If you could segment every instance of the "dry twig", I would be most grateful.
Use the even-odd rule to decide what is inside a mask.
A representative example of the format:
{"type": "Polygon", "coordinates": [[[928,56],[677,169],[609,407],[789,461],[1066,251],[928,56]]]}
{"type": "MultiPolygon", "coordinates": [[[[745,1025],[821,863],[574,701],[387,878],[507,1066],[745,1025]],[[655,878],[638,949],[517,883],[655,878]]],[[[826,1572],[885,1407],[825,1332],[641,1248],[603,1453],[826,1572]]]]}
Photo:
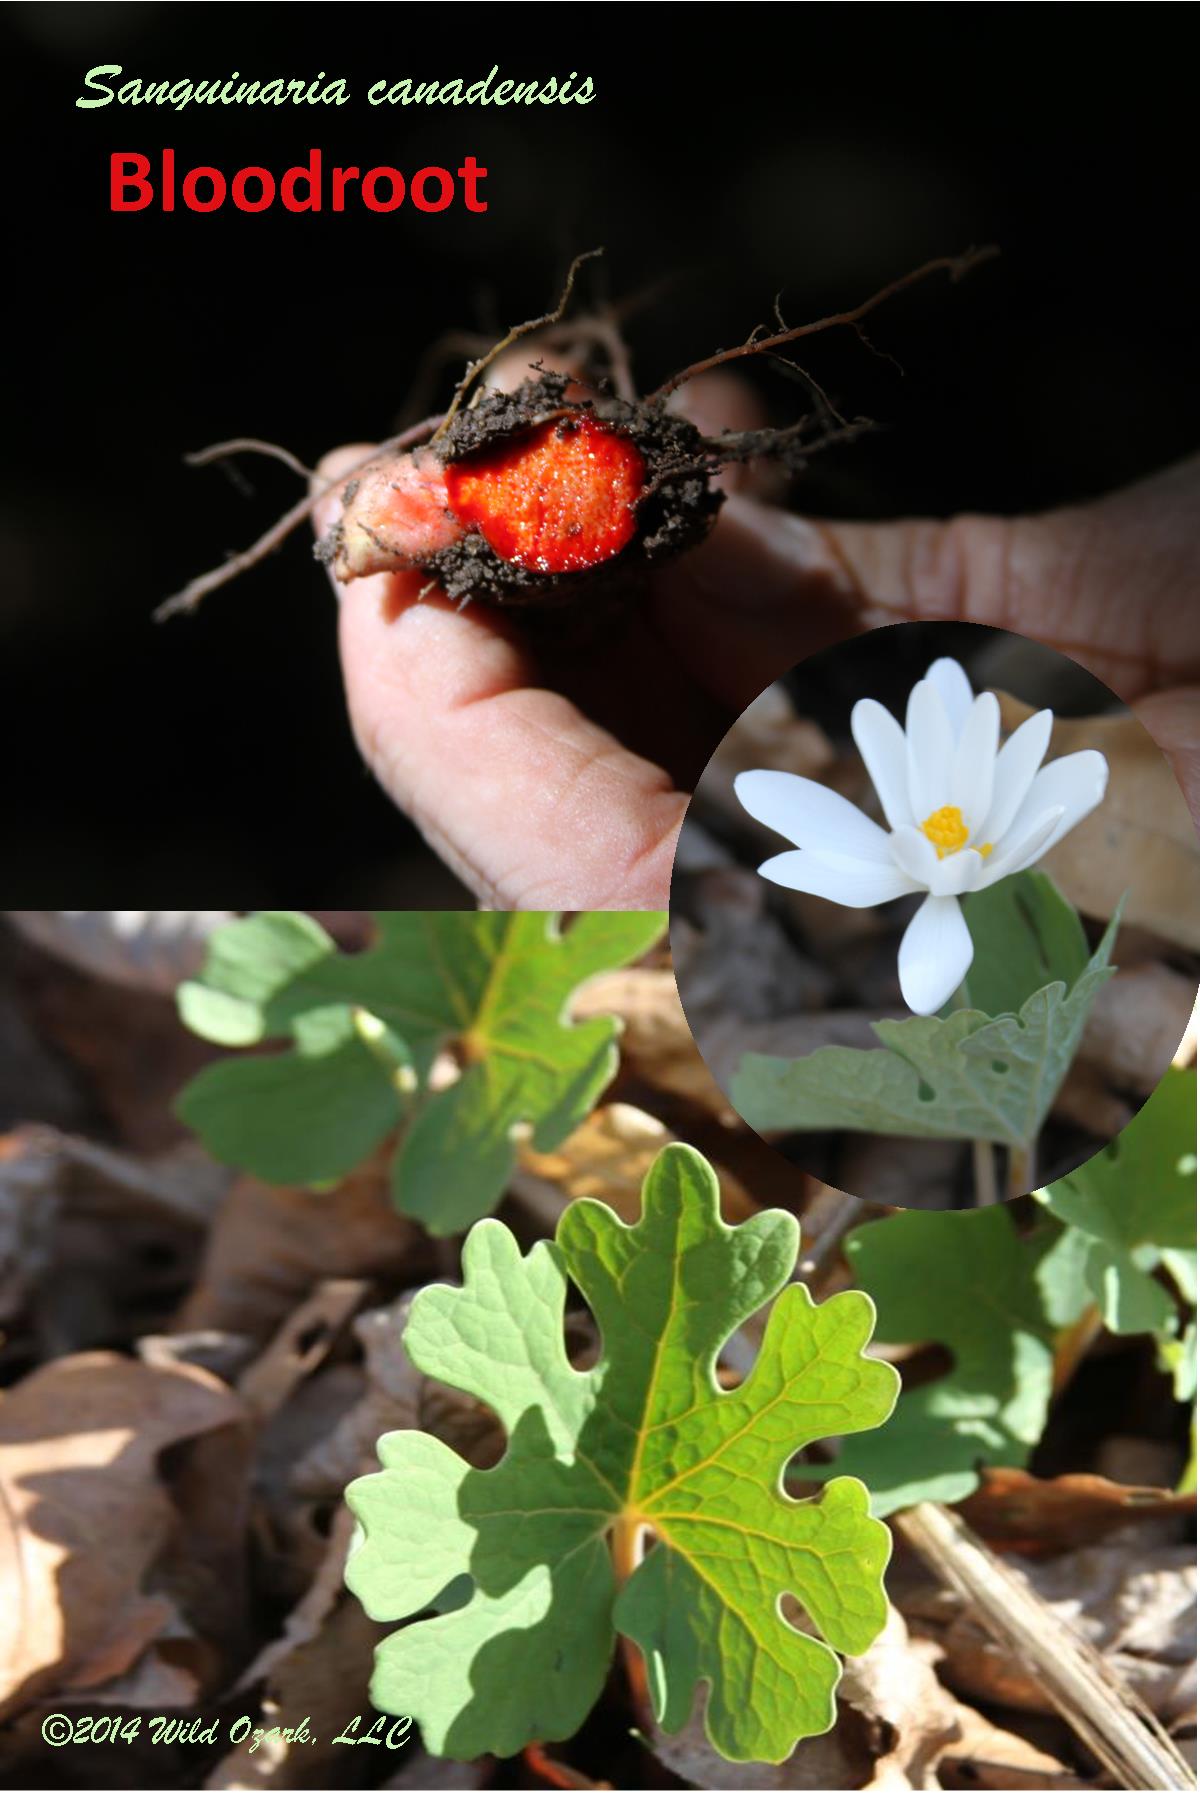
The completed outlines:
{"type": "Polygon", "coordinates": [[[275,1413],[295,1388],[322,1362],[336,1337],[363,1304],[371,1284],[363,1279],[340,1278],[318,1282],[309,1297],[292,1311],[269,1344],[240,1377],[237,1384],[238,1394],[254,1415],[261,1420],[275,1413]]]}
{"type": "Polygon", "coordinates": [[[1132,1690],[1111,1671],[1099,1654],[1064,1624],[1027,1582],[986,1546],[955,1513],[936,1503],[922,1502],[895,1515],[894,1525],[934,1572],[955,1590],[987,1631],[1026,1666],[1059,1711],[1122,1789],[1138,1791],[1192,1791],[1196,1779],[1169,1736],[1132,1690]]]}

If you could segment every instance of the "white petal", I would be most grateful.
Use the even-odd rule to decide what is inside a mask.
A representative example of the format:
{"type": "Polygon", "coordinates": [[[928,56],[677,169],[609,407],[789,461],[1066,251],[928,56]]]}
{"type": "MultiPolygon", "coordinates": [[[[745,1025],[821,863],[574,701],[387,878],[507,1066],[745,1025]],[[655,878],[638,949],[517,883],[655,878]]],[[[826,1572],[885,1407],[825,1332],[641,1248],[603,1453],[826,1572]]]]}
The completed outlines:
{"type": "Polygon", "coordinates": [[[929,680],[916,683],[910,694],[906,718],[909,800],[914,821],[919,825],[933,812],[948,802],[950,777],[954,748],[954,735],[940,692],[929,680]]]}
{"type": "Polygon", "coordinates": [[[803,850],[828,850],[875,863],[890,864],[886,832],[857,807],[834,791],[806,778],[782,771],[756,770],[740,773],[733,783],[738,800],[751,816],[789,839],[803,850]]]}
{"type": "Polygon", "coordinates": [[[1063,807],[1063,813],[1050,837],[1038,853],[1044,854],[1101,802],[1107,785],[1108,765],[1101,752],[1089,749],[1075,752],[1052,761],[1037,773],[1017,811],[1004,841],[996,841],[996,851],[1007,853],[1009,835],[1016,841],[1027,835],[1035,822],[1050,808],[1063,807]]]}
{"type": "Polygon", "coordinates": [[[999,705],[994,693],[984,693],[976,698],[970,709],[955,750],[950,786],[950,799],[960,810],[971,837],[975,838],[989,811],[992,801],[994,774],[999,736],[999,705]]]}
{"type": "Polygon", "coordinates": [[[979,888],[989,887],[1007,875],[1019,872],[1038,860],[1054,837],[1063,815],[1062,807],[1052,807],[1031,823],[1028,829],[1019,834],[1015,829],[1009,832],[1002,847],[984,863],[982,878],[975,884],[979,888]]]}
{"type": "Polygon", "coordinates": [[[996,760],[993,795],[990,811],[977,837],[979,841],[996,844],[1007,831],[1028,791],[1045,754],[1053,723],[1053,713],[1045,708],[1024,721],[1002,747],[996,760]]]}
{"type": "Polygon", "coordinates": [[[967,849],[944,858],[938,862],[934,879],[929,885],[930,892],[936,896],[957,895],[974,890],[981,885],[981,876],[986,865],[979,852],[973,849],[967,849]]]}
{"type": "Polygon", "coordinates": [[[985,862],[977,851],[969,849],[938,859],[934,845],[922,833],[913,828],[902,828],[892,834],[890,841],[893,858],[899,867],[919,885],[934,895],[956,895],[973,890],[981,884],[979,878],[985,862]]]}
{"type": "Polygon", "coordinates": [[[966,672],[954,658],[941,658],[932,663],[924,679],[933,683],[941,696],[955,739],[959,738],[972,704],[972,688],[966,672]]]}
{"type": "Polygon", "coordinates": [[[894,831],[889,840],[893,861],[921,887],[931,890],[936,879],[938,862],[934,845],[922,832],[912,826],[903,826],[894,831]]]}
{"type": "Polygon", "coordinates": [[[794,850],[779,854],[760,865],[758,874],[783,886],[854,908],[870,907],[916,891],[916,884],[892,863],[887,866],[840,857],[836,861],[805,850],[794,850]]]}
{"type": "Polygon", "coordinates": [[[972,941],[957,899],[930,895],[923,902],[905,932],[899,951],[899,978],[904,1001],[914,1014],[933,1014],[950,998],[969,968],[973,954],[972,941]]]}
{"type": "Polygon", "coordinates": [[[885,816],[893,829],[914,824],[908,797],[906,740],[903,729],[891,713],[875,699],[861,699],[855,705],[851,714],[851,732],[877,793],[885,816]]]}

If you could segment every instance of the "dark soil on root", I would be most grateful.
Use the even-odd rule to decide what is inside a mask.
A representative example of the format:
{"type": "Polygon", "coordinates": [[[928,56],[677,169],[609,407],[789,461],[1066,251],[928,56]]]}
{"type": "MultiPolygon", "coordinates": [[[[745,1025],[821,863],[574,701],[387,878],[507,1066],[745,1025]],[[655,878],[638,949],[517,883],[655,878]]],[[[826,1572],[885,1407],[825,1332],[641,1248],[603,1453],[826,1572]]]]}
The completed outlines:
{"type": "Polygon", "coordinates": [[[632,439],[646,462],[646,484],[638,504],[638,528],[630,544],[615,557],[588,570],[551,574],[506,561],[474,530],[432,560],[428,568],[452,599],[479,599],[502,605],[558,606],[572,603],[693,547],[707,535],[723,497],[709,486],[713,454],[693,425],[659,405],[601,394],[587,400],[567,399],[570,376],[548,372],[525,381],[511,393],[485,392],[476,404],[454,416],[439,446],[447,463],[461,462],[521,436],[552,418],[591,417],[632,439]]]}

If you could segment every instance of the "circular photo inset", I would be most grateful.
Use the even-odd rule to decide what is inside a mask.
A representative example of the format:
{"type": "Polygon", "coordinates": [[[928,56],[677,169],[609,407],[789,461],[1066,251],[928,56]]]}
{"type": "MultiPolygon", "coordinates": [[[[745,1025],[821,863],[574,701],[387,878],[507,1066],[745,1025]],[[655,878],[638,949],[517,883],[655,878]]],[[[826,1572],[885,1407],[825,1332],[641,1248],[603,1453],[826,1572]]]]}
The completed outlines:
{"type": "Polygon", "coordinates": [[[829,1185],[886,1205],[965,1208],[1023,1193],[1068,1173],[1112,1140],[1140,1109],[1173,1062],[1194,1057],[1193,1014],[1200,968],[1200,845],[1169,763],[1129,709],[1076,662],[1034,641],[988,627],[951,623],[884,626],[809,659],[761,694],[730,730],[703,773],[681,835],[671,893],[671,942],[680,998],[700,1051],[738,1114],[787,1157],[829,1185]]]}

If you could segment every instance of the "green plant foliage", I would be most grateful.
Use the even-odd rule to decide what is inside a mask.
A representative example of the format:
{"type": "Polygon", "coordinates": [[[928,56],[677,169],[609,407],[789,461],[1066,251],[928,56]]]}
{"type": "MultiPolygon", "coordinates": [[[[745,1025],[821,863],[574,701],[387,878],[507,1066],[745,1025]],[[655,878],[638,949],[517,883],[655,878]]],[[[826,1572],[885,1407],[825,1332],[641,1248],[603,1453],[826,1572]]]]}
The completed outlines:
{"type": "Polygon", "coordinates": [[[1171,1069],[1126,1129],[1086,1164],[1039,1192],[1039,1201],[1073,1230],[1083,1265],[1083,1279],[1111,1331],[1172,1333],[1178,1319],[1169,1290],[1153,1274],[1162,1265],[1173,1278],[1185,1302],[1195,1302],[1194,1255],[1196,1244],[1195,1070],[1171,1069]]]}
{"type": "Polygon", "coordinates": [[[872,1028],[886,1048],[866,1051],[832,1047],[792,1061],[747,1054],[734,1077],[730,1097],[741,1114],[756,1131],[844,1129],[917,1137],[981,1139],[1017,1147],[1034,1141],[1075,1055],[1095,992],[1114,971],[1108,958],[1119,920],[1114,916],[1097,949],[1068,990],[1059,979],[1031,994],[1017,1013],[990,1018],[975,1009],[959,1010],[945,1019],[918,1017],[876,1023],[872,1028]]]}
{"type": "Polygon", "coordinates": [[[845,1248],[855,1275],[876,1303],[879,1335],[886,1342],[938,1344],[954,1359],[949,1372],[903,1392],[887,1431],[844,1447],[831,1472],[857,1474],[871,1491],[874,1510],[882,1515],[924,1499],[954,1502],[976,1489],[979,1465],[1023,1466],[1043,1432],[1052,1389],[1054,1324],[1047,1318],[1038,1276],[1053,1230],[1021,1239],[1006,1206],[993,1206],[966,1213],[908,1211],[863,1227],[847,1236],[845,1248]]]}
{"type": "Polygon", "coordinates": [[[829,1472],[857,1474],[868,1486],[879,1515],[926,1498],[952,1502],[975,1490],[979,1466],[1023,1466],[1043,1432],[1051,1395],[1054,1339],[1097,1304],[1111,1330],[1156,1334],[1161,1365],[1170,1376],[1177,1399],[1188,1402],[1195,1393],[1195,1330],[1191,1322],[1182,1328],[1170,1293],[1151,1271],[1168,1272],[1183,1303],[1194,1301],[1196,1072],[1172,1070],[1125,1132],[1080,1169],[1037,1194],[1047,1213],[1039,1227],[1020,1237],[1007,1206],[955,1214],[908,1211],[849,1234],[845,1249],[856,1278],[876,1302],[879,1334],[885,1341],[941,1345],[953,1359],[948,1372],[904,1390],[888,1431],[843,1448],[829,1472]]]}
{"type": "Polygon", "coordinates": [[[754,1368],[738,1388],[723,1392],[715,1377],[716,1356],[733,1331],[783,1288],[795,1264],[799,1232],[792,1215],[770,1210],[735,1228],[721,1223],[714,1172],[694,1150],[668,1146],[645,1180],[641,1221],[627,1227],[602,1203],[578,1199],[563,1212],[555,1239],[522,1256],[509,1230],[493,1220],[476,1225],[463,1248],[463,1287],[430,1286],[415,1301],[403,1342],[418,1368],[487,1402],[509,1435],[502,1462],[480,1473],[430,1435],[399,1431],[380,1440],[382,1471],[352,1482],[346,1497],[360,1524],[346,1579],[373,1619],[402,1620],[431,1607],[451,1582],[468,1573],[472,1595],[456,1609],[406,1625],[379,1645],[370,1698],[381,1711],[416,1717],[427,1745],[439,1756],[510,1755],[534,1739],[563,1740],[578,1728],[601,1692],[618,1631],[642,1647],[655,1714],[669,1733],[686,1724],[698,1682],[708,1682],[706,1730],[726,1759],[783,1761],[798,1739],[830,1728],[840,1667],[833,1650],[865,1651],[886,1620],[882,1576],[891,1543],[857,1479],[836,1479],[815,1500],[791,1501],[780,1486],[787,1458],[815,1438],[877,1427],[891,1412],[898,1383],[892,1368],[863,1354],[875,1316],[870,1300],[851,1291],[816,1306],[803,1286],[789,1284],[773,1307],[754,1368]],[[589,1302],[603,1338],[595,1367],[573,1370],[564,1349],[563,1312],[568,1276],[589,1302]],[[785,1621],[778,1603],[793,1594],[827,1643],[785,1621]],[[638,1563],[630,1543],[645,1528],[657,1541],[638,1563]]]}
{"type": "Polygon", "coordinates": [[[392,1166],[396,1207],[443,1234],[463,1229],[495,1206],[515,1162],[514,1133],[527,1127],[538,1149],[552,1149],[582,1121],[616,1071],[618,1021],[602,1017],[571,1025],[566,1014],[571,995],[590,975],[620,966],[648,950],[665,929],[663,914],[608,912],[581,914],[565,933],[553,913],[390,912],[377,914],[378,946],[362,954],[343,955],[315,921],[298,913],[263,913],[217,932],[201,977],[179,989],[180,1014],[193,1030],[214,1042],[239,1047],[290,1037],[294,1048],[214,1063],[185,1088],[176,1108],[216,1157],[276,1183],[317,1184],[345,1175],[402,1123],[405,1128],[392,1166]],[[429,1070],[441,1049],[457,1055],[461,1078],[435,1094],[428,1091],[429,1070]]]}
{"type": "Polygon", "coordinates": [[[1051,983],[1060,980],[1069,991],[1082,973],[1088,961],[1087,941],[1079,916],[1048,876],[1035,869],[1009,877],[964,899],[961,906],[975,949],[965,984],[969,1005],[990,1017],[1018,1012],[1027,998],[1051,983]]]}

